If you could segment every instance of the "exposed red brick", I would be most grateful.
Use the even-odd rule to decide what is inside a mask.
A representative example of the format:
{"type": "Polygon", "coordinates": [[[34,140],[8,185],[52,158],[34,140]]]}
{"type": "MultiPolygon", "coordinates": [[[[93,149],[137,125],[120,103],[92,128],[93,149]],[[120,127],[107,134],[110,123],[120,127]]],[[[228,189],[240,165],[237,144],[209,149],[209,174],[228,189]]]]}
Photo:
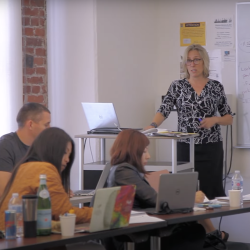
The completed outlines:
{"type": "Polygon", "coordinates": [[[31,27],[32,26],[39,26],[39,18],[35,17],[34,17],[30,18],[31,27]]]}
{"type": "Polygon", "coordinates": [[[42,46],[44,44],[44,40],[40,38],[28,38],[27,36],[26,42],[26,46],[42,46]]]}
{"type": "Polygon", "coordinates": [[[41,88],[42,92],[41,90],[42,94],[47,94],[47,86],[43,85],[42,87],[41,85],[41,88]]]}
{"type": "Polygon", "coordinates": [[[37,94],[40,93],[40,88],[41,90],[40,86],[32,86],[32,92],[33,94],[37,94]]]}
{"type": "Polygon", "coordinates": [[[26,54],[34,55],[34,48],[28,47],[26,47],[25,50],[26,54]]]}
{"type": "Polygon", "coordinates": [[[30,4],[35,7],[44,7],[45,3],[45,0],[31,0],[31,3],[30,4]]]}
{"type": "Polygon", "coordinates": [[[24,16],[39,16],[40,11],[39,8],[36,8],[24,7],[22,12],[24,16]]]}
{"type": "Polygon", "coordinates": [[[33,32],[34,34],[33,29],[34,28],[25,28],[24,34],[27,36],[33,36],[33,32]]]}
{"type": "Polygon", "coordinates": [[[31,93],[31,86],[23,86],[23,94],[27,94],[31,93]]]}
{"type": "Polygon", "coordinates": [[[43,17],[45,14],[44,10],[40,9],[39,14],[40,17],[43,17]]]}
{"type": "Polygon", "coordinates": [[[39,84],[43,83],[43,78],[41,77],[37,77],[33,76],[35,77],[27,77],[27,82],[33,84],[39,84]]]}
{"type": "Polygon", "coordinates": [[[45,35],[45,29],[43,28],[36,28],[35,31],[35,35],[38,36],[44,37],[45,35]]]}
{"type": "Polygon", "coordinates": [[[36,70],[36,74],[37,74],[41,75],[39,74],[44,75],[46,74],[46,69],[43,67],[37,67],[36,70]]]}
{"type": "Polygon", "coordinates": [[[46,52],[45,48],[37,48],[35,52],[36,55],[39,56],[46,56],[46,52]]]}
{"type": "Polygon", "coordinates": [[[30,17],[23,17],[22,21],[24,26],[30,26],[30,22],[31,24],[30,19],[31,21],[30,17]]]}
{"type": "Polygon", "coordinates": [[[22,37],[22,46],[25,47],[26,47],[26,38],[24,37],[22,37]]]}
{"type": "Polygon", "coordinates": [[[40,17],[40,26],[44,26],[45,24],[45,18],[44,17],[40,17]]]}
{"type": "Polygon", "coordinates": [[[26,104],[26,102],[37,102],[42,104],[48,107],[47,72],[47,62],[46,31],[46,0],[21,0],[22,8],[22,25],[23,37],[22,39],[23,53],[23,100],[26,104]],[[28,63],[27,59],[27,55],[32,56],[32,65],[28,63]]]}
{"type": "Polygon", "coordinates": [[[35,57],[34,60],[34,64],[38,66],[44,65],[44,58],[39,57],[35,57]]]}
{"type": "Polygon", "coordinates": [[[44,101],[44,96],[42,95],[34,96],[36,95],[28,95],[27,101],[30,102],[43,103],[44,101]]]}
{"type": "Polygon", "coordinates": [[[34,68],[30,68],[26,67],[25,73],[28,75],[33,75],[35,73],[36,69],[34,68]]]}
{"type": "Polygon", "coordinates": [[[25,6],[29,6],[30,4],[30,0],[23,0],[22,4],[25,6]]]}

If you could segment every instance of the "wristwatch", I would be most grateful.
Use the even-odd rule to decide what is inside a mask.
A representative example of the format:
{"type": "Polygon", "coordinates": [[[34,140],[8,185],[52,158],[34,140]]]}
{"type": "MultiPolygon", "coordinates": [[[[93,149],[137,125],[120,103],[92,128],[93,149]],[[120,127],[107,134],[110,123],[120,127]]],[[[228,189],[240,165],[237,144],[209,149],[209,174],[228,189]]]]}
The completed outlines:
{"type": "Polygon", "coordinates": [[[159,127],[158,126],[155,122],[153,122],[149,125],[152,126],[155,128],[159,127]]]}

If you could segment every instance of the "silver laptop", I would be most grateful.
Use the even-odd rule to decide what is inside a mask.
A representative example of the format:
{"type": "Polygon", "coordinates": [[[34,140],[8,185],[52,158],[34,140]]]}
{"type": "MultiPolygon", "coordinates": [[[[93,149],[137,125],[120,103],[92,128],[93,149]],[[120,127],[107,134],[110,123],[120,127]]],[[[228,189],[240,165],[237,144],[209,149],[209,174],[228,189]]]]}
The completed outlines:
{"type": "Polygon", "coordinates": [[[107,163],[104,167],[103,171],[102,172],[96,187],[96,189],[92,190],[79,190],[74,192],[74,195],[77,196],[93,196],[95,193],[97,189],[102,189],[104,186],[108,177],[110,170],[111,166],[110,163],[107,163]]]}
{"type": "MultiPolygon", "coordinates": [[[[120,128],[120,126],[113,103],[88,103],[82,102],[82,105],[90,131],[87,132],[90,133],[107,133],[116,134],[120,132],[124,129],[127,129],[125,128],[120,128]]],[[[134,128],[137,130],[142,130],[142,128],[134,128]]]]}
{"type": "Polygon", "coordinates": [[[168,209],[169,213],[174,212],[188,212],[192,211],[195,203],[195,197],[198,179],[198,172],[191,172],[188,173],[164,174],[160,175],[159,186],[156,204],[155,208],[148,209],[144,210],[147,212],[158,213],[165,212],[167,213],[166,209],[168,209]]]}

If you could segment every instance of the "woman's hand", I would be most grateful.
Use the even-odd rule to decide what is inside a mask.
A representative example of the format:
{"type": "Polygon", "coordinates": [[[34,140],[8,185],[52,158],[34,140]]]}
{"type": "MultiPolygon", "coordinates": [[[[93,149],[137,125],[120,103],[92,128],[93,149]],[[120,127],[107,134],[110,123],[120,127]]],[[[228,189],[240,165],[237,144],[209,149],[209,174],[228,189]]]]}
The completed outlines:
{"type": "Polygon", "coordinates": [[[205,198],[205,194],[201,191],[197,191],[196,194],[195,199],[195,203],[202,203],[203,202],[205,198]]]}
{"type": "Polygon", "coordinates": [[[143,129],[144,131],[150,129],[155,128],[152,126],[148,126],[143,129]]]}
{"type": "Polygon", "coordinates": [[[208,117],[203,119],[202,119],[200,123],[200,128],[203,128],[208,129],[214,126],[217,122],[218,117],[208,117]]]}

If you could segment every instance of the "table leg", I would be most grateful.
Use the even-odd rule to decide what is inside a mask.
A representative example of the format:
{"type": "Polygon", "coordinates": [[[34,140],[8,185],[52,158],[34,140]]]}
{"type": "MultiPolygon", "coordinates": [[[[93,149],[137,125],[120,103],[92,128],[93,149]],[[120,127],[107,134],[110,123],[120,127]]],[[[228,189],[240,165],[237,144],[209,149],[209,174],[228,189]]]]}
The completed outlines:
{"type": "Polygon", "coordinates": [[[134,250],[135,249],[134,245],[136,245],[132,242],[126,242],[124,245],[124,250],[134,250]]]}
{"type": "Polygon", "coordinates": [[[150,249],[153,250],[160,250],[161,248],[161,238],[159,237],[151,236],[150,239],[150,249]]]}
{"type": "Polygon", "coordinates": [[[84,182],[83,184],[84,176],[84,138],[79,138],[79,165],[80,163],[79,172],[79,189],[82,190],[84,189],[84,182]]]}
{"type": "Polygon", "coordinates": [[[101,155],[101,161],[105,161],[106,148],[105,147],[105,138],[101,138],[101,149],[100,147],[101,155]]]}
{"type": "Polygon", "coordinates": [[[177,173],[177,140],[173,139],[172,140],[172,173],[177,173]]]}
{"type": "Polygon", "coordinates": [[[190,163],[193,169],[194,172],[194,145],[195,147],[194,142],[194,138],[190,138],[190,163]]]}

